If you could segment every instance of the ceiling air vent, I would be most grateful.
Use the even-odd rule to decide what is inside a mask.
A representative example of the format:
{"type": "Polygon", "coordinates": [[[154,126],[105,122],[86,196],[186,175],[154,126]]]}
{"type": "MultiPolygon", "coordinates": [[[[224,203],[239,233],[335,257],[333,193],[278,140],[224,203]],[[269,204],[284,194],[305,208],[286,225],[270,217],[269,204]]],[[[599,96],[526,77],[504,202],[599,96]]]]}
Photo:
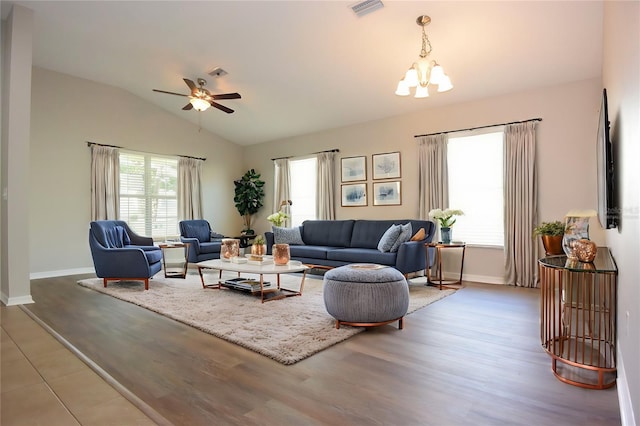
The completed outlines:
{"type": "Polygon", "coordinates": [[[207,74],[213,77],[221,77],[228,74],[225,70],[219,67],[216,67],[207,74]]]}
{"type": "Polygon", "coordinates": [[[352,5],[351,7],[355,14],[360,17],[375,10],[382,8],[384,6],[381,0],[366,0],[352,5]]]}

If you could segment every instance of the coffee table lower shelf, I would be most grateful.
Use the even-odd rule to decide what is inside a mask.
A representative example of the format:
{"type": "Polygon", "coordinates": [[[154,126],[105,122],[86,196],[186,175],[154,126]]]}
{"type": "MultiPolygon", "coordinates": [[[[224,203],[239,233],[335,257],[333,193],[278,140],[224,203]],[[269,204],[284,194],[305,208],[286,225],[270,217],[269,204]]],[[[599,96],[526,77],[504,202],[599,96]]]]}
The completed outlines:
{"type": "Polygon", "coordinates": [[[218,260],[203,261],[197,264],[203,288],[209,288],[220,289],[225,288],[233,290],[240,291],[254,295],[260,295],[262,304],[266,301],[279,300],[288,297],[297,296],[301,297],[308,267],[304,265],[286,265],[282,266],[266,265],[255,265],[235,264],[218,260]],[[242,274],[254,274],[260,277],[254,281],[260,283],[259,287],[254,285],[252,289],[222,280],[222,271],[238,272],[238,278],[242,274]],[[299,290],[295,290],[281,287],[280,282],[280,275],[283,273],[292,273],[294,272],[303,272],[300,284],[299,290]],[[218,270],[219,274],[217,283],[206,284],[203,270],[207,269],[218,270]],[[264,287],[264,275],[276,275],[276,287],[264,287]]]}

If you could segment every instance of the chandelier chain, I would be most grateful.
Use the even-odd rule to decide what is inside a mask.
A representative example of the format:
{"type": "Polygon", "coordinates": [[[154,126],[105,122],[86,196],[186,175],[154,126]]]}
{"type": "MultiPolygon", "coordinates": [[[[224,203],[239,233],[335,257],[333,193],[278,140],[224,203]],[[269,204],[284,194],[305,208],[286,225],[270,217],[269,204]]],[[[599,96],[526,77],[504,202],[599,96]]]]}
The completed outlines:
{"type": "Polygon", "coordinates": [[[421,59],[426,57],[431,53],[432,49],[432,47],[429,39],[425,31],[424,26],[422,26],[422,47],[420,55],[421,59]],[[428,51],[427,48],[427,44],[428,46],[428,51]]]}

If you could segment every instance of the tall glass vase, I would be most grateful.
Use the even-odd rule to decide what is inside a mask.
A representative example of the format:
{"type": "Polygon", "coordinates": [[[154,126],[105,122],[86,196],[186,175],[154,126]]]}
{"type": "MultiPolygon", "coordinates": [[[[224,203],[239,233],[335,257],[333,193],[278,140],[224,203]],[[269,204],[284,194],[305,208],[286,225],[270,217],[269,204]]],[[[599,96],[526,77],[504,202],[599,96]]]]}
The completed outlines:
{"type": "Polygon", "coordinates": [[[442,242],[446,244],[450,244],[451,242],[452,235],[452,231],[450,227],[443,227],[440,229],[442,242]]]}

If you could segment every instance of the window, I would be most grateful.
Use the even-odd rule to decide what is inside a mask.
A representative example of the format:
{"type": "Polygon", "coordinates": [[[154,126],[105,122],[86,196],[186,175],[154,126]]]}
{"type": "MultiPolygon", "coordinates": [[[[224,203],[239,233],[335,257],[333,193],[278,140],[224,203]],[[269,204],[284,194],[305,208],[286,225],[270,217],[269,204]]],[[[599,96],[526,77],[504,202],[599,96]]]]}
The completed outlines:
{"type": "Polygon", "coordinates": [[[289,160],[289,166],[291,181],[291,195],[292,205],[290,209],[292,226],[300,226],[304,220],[311,220],[316,219],[316,193],[317,171],[317,160],[315,156],[309,158],[295,159],[289,160]]]}
{"type": "Polygon", "coordinates": [[[447,151],[449,190],[449,207],[463,210],[466,215],[458,217],[453,230],[453,239],[475,245],[504,247],[504,209],[503,186],[503,131],[462,137],[450,137],[448,142],[447,151]]]}
{"type": "Polygon", "coordinates": [[[150,236],[156,239],[165,239],[179,236],[177,214],[177,172],[178,162],[175,158],[144,154],[120,152],[120,219],[126,221],[133,231],[141,235],[150,236]]]}

